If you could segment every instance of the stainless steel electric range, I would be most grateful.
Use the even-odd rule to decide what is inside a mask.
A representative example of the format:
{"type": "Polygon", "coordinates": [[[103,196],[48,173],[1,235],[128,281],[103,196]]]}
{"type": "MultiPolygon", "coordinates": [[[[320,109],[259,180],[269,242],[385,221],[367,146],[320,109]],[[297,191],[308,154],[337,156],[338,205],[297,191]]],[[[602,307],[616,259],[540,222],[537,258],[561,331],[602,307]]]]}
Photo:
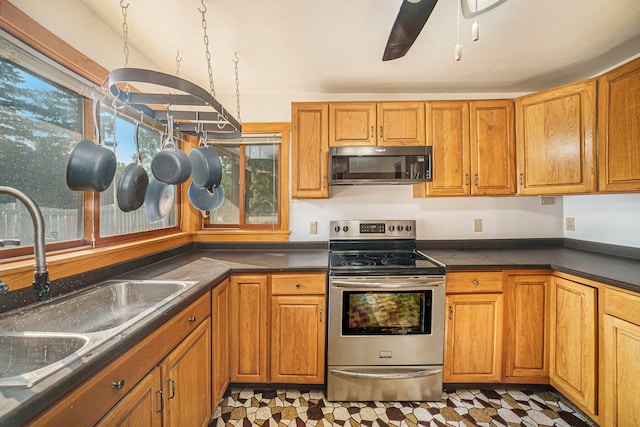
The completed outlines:
{"type": "Polygon", "coordinates": [[[442,376],[445,310],[445,266],[416,249],[416,222],[412,220],[399,220],[363,221],[351,220],[347,221],[331,221],[329,248],[329,320],[327,396],[330,401],[413,401],[440,400],[442,395],[442,376]]]}

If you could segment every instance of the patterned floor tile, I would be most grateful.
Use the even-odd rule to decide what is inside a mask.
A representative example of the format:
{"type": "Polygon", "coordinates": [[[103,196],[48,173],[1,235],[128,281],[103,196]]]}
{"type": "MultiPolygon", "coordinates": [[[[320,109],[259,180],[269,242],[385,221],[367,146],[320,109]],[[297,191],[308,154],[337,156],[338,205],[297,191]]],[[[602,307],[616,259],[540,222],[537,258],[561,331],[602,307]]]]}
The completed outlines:
{"type": "Polygon", "coordinates": [[[427,426],[446,427],[450,426],[465,427],[590,427],[590,423],[564,403],[560,396],[550,391],[540,391],[503,389],[487,390],[469,389],[444,392],[441,401],[431,402],[329,402],[321,390],[264,390],[232,389],[227,392],[220,405],[214,412],[210,427],[247,427],[251,426],[270,427],[327,427],[331,426],[352,427],[414,427],[427,426]]]}

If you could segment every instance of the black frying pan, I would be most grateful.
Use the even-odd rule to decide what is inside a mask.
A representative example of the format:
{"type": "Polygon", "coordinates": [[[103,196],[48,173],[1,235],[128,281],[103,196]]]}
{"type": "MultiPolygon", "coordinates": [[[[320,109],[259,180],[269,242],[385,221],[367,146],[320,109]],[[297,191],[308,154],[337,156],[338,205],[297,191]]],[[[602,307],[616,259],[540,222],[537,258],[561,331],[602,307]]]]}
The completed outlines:
{"type": "Polygon", "coordinates": [[[117,194],[117,200],[119,208],[124,212],[134,211],[143,205],[147,188],[149,183],[149,178],[146,171],[142,165],[142,159],[140,154],[138,136],[140,123],[136,121],[136,126],[134,136],[136,151],[136,161],[126,166],[118,181],[117,194]]]}

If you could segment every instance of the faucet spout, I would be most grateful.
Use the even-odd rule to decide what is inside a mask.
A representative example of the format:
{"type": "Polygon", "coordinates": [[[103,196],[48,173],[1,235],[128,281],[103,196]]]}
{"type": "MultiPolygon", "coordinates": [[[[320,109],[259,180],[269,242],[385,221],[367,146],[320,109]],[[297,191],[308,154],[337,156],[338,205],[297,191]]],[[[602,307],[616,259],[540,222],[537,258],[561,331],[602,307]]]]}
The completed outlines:
{"type": "Polygon", "coordinates": [[[46,261],[45,238],[45,233],[44,220],[41,211],[33,199],[21,191],[12,187],[4,186],[0,186],[0,194],[6,194],[14,197],[22,202],[27,208],[30,214],[33,224],[34,232],[34,246],[35,272],[33,286],[36,292],[36,300],[41,301],[50,299],[50,286],[46,261]]]}

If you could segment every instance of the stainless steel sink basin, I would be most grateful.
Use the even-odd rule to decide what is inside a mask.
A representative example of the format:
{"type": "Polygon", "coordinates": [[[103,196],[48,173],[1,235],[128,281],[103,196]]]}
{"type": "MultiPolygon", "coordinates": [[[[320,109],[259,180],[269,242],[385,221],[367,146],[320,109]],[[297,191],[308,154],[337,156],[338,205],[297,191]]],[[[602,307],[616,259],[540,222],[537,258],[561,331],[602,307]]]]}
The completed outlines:
{"type": "Polygon", "coordinates": [[[79,351],[89,343],[89,337],[78,334],[42,333],[20,333],[0,332],[0,385],[30,385],[39,378],[43,378],[70,363],[79,357],[79,351]]]}
{"type": "Polygon", "coordinates": [[[0,330],[23,331],[71,332],[89,333],[103,331],[119,327],[140,315],[152,311],[163,303],[170,300],[195,282],[175,281],[123,280],[125,281],[110,281],[51,302],[24,311],[23,315],[4,321],[0,320],[0,330]]]}
{"type": "Polygon", "coordinates": [[[167,280],[111,280],[54,300],[6,313],[0,316],[0,386],[30,386],[57,371],[138,322],[178,296],[198,282],[167,280]]]}

